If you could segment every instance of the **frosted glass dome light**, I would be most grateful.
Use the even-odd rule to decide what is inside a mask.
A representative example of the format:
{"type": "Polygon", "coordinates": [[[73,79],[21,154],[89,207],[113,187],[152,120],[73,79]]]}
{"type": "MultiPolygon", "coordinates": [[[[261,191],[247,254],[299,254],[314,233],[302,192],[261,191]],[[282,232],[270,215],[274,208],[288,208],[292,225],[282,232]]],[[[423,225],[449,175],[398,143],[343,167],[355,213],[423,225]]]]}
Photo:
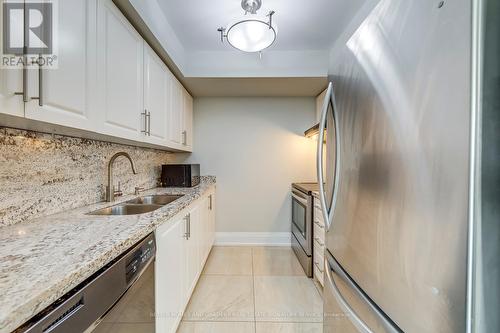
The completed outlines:
{"type": "Polygon", "coordinates": [[[231,24],[226,28],[219,28],[221,42],[224,42],[224,37],[232,47],[245,52],[260,52],[273,44],[277,37],[277,27],[273,23],[273,16],[276,12],[272,11],[265,17],[260,17],[256,15],[256,11],[261,7],[261,0],[242,0],[241,4],[246,14],[240,19],[231,24]]]}
{"type": "Polygon", "coordinates": [[[277,35],[276,27],[270,26],[269,23],[257,18],[250,18],[239,21],[230,26],[226,30],[226,37],[229,44],[235,48],[245,52],[259,52],[267,48],[273,44],[276,39],[277,35]]]}

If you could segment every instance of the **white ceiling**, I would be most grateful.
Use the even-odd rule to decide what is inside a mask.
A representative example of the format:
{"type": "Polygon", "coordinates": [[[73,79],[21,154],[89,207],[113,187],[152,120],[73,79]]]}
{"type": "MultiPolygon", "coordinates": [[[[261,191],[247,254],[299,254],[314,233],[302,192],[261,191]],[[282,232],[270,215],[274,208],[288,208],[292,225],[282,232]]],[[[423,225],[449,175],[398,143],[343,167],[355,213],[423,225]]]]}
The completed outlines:
{"type": "MultiPolygon", "coordinates": [[[[263,16],[271,10],[276,10],[275,21],[278,26],[278,37],[276,42],[268,51],[281,51],[326,50],[331,47],[349,21],[365,0],[263,0],[263,4],[258,14],[263,16]]],[[[157,0],[160,7],[178,39],[187,52],[200,51],[227,51],[237,52],[227,45],[222,45],[217,31],[218,27],[226,25],[243,14],[241,6],[241,0],[157,0]]]]}
{"type": "MultiPolygon", "coordinates": [[[[364,10],[381,0],[263,0],[263,5],[258,14],[265,15],[271,9],[276,11],[275,21],[278,26],[278,39],[270,48],[265,50],[261,59],[256,53],[244,53],[234,49],[226,44],[221,44],[217,28],[228,24],[243,15],[240,0],[114,0],[142,32],[148,34],[150,43],[154,43],[156,52],[162,55],[181,79],[197,79],[204,84],[216,84],[211,79],[223,80],[223,82],[216,81],[218,86],[227,88],[237,78],[287,78],[294,81],[291,90],[306,86],[309,78],[318,78],[321,85],[328,75],[331,47],[349,33],[347,29],[364,10]]],[[[313,85],[314,89],[308,89],[307,94],[317,91],[317,87],[313,85]]],[[[267,80],[266,84],[275,81],[267,80]]]]}

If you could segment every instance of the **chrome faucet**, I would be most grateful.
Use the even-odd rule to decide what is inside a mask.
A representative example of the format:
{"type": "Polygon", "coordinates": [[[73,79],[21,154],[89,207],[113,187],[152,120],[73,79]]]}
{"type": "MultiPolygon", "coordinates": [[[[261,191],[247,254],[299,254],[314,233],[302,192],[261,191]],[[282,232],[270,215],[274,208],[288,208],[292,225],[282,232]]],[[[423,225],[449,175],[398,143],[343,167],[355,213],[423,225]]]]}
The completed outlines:
{"type": "Polygon", "coordinates": [[[119,196],[122,195],[121,190],[115,191],[113,180],[113,166],[116,159],[117,158],[121,156],[125,157],[130,161],[133,173],[133,174],[137,174],[134,163],[129,154],[125,152],[119,152],[114,155],[111,158],[108,164],[108,184],[106,188],[106,201],[109,202],[113,202],[115,198],[115,196],[119,196]]]}

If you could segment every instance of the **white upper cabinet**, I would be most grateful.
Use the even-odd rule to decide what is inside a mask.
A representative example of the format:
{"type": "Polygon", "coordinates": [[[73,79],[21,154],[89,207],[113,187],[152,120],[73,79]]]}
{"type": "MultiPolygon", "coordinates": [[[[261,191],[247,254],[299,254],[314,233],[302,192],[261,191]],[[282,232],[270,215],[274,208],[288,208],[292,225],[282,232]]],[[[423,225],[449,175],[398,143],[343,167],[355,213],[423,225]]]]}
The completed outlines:
{"type": "Polygon", "coordinates": [[[171,100],[168,119],[168,144],[171,146],[184,151],[192,151],[193,131],[193,99],[176,78],[172,76],[170,95],[171,100]]]}
{"type": "Polygon", "coordinates": [[[171,78],[170,93],[170,99],[171,101],[168,119],[168,124],[169,128],[168,132],[169,136],[168,135],[170,145],[180,149],[182,145],[182,124],[183,90],[182,86],[172,74],[171,78]]]}
{"type": "Polygon", "coordinates": [[[28,75],[28,88],[30,99],[25,105],[26,117],[32,119],[82,129],[93,130],[92,112],[95,112],[93,89],[95,89],[96,33],[96,0],[66,0],[58,2],[57,17],[54,28],[58,30],[53,44],[58,60],[57,68],[42,68],[38,70],[30,69],[28,75]]]}
{"type": "Polygon", "coordinates": [[[184,149],[188,151],[192,151],[193,143],[193,99],[189,93],[183,88],[183,97],[182,120],[182,144],[184,145],[184,149]]]}
{"type": "Polygon", "coordinates": [[[145,131],[143,84],[143,52],[144,42],[142,38],[112,2],[111,0],[99,0],[98,17],[98,84],[100,93],[101,117],[99,123],[102,133],[127,139],[136,140],[141,140],[141,131],[145,131]]]}
{"type": "Polygon", "coordinates": [[[24,107],[23,96],[14,94],[17,92],[22,92],[22,70],[14,69],[0,69],[0,113],[8,114],[17,116],[24,117],[24,107]]]}
{"type": "Polygon", "coordinates": [[[171,76],[166,66],[151,48],[145,44],[144,49],[144,99],[145,121],[144,125],[146,129],[143,134],[145,140],[151,143],[161,145],[167,145],[168,139],[167,125],[168,123],[167,118],[169,114],[170,104],[170,92],[171,76]]]}
{"type": "MultiPolygon", "coordinates": [[[[14,115],[22,117],[24,116],[24,107],[23,96],[14,94],[17,92],[22,93],[23,87],[22,69],[6,69],[0,68],[0,113],[14,115]]],[[[3,36],[4,38],[3,24],[0,24],[0,45],[4,45],[3,36]]],[[[3,4],[7,1],[3,0],[0,0],[0,17],[3,18],[3,4]]]]}
{"type": "MultiPolygon", "coordinates": [[[[24,117],[29,119],[86,131],[89,138],[95,133],[168,149],[192,152],[193,125],[193,99],[158,56],[144,40],[111,0],[64,0],[57,3],[57,17],[54,21],[55,36],[53,48],[57,57],[57,66],[51,68],[11,69],[0,69],[0,113],[24,117]],[[24,102],[23,91],[26,97],[24,102]]],[[[0,125],[9,126],[10,118],[4,117],[0,125]]],[[[0,24],[0,39],[4,37],[2,28],[0,24]]],[[[6,0],[0,0],[1,5],[6,0]]]]}

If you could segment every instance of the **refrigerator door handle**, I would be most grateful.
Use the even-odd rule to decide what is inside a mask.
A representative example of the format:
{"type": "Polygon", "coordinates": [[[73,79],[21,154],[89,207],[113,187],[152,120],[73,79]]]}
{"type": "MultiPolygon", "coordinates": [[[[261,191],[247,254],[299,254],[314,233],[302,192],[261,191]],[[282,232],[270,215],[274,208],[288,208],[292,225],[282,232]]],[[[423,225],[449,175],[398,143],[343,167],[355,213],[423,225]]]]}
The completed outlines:
{"type": "Polygon", "coordinates": [[[319,186],[319,197],[321,205],[321,209],[327,229],[328,231],[330,229],[332,222],[338,195],[340,176],[340,161],[341,163],[340,154],[340,127],[338,121],[338,116],[332,82],[330,82],[328,86],[323,105],[322,113],[319,128],[319,133],[317,151],[317,175],[319,186]],[[328,115],[328,110],[330,103],[332,104],[335,130],[335,170],[332,199],[329,206],[326,205],[326,199],[323,170],[323,143],[325,138],[324,133],[328,115]]]}
{"type": "Polygon", "coordinates": [[[382,313],[380,309],[374,305],[372,301],[366,296],[345,272],[331,255],[327,253],[325,257],[325,274],[333,292],[334,296],[342,310],[346,313],[353,324],[361,333],[374,333],[352,308],[342,295],[333,278],[332,273],[339,277],[353,292],[371,311],[373,315],[377,318],[377,320],[384,328],[385,332],[392,333],[401,333],[402,331],[397,328],[392,322],[387,319],[386,315],[382,313]]]}

